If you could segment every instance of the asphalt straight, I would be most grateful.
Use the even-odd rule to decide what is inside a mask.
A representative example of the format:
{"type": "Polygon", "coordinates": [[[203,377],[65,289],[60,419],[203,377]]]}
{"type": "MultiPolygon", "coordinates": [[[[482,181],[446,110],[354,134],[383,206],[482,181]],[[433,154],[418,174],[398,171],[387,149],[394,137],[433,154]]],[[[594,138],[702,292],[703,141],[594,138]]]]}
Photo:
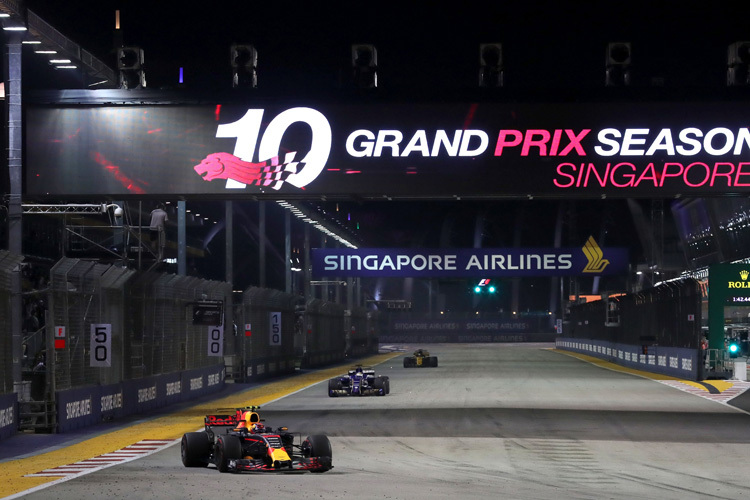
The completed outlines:
{"type": "MultiPolygon", "coordinates": [[[[20,434],[0,443],[0,499],[59,479],[59,477],[27,477],[31,473],[78,462],[122,449],[144,440],[179,440],[184,433],[195,431],[203,427],[203,417],[218,408],[231,408],[266,404],[342,373],[352,365],[346,364],[326,369],[312,371],[281,379],[259,384],[252,384],[244,390],[242,384],[228,384],[227,389],[217,396],[202,398],[201,402],[174,410],[167,409],[165,414],[154,414],[122,423],[104,424],[83,429],[72,433],[49,435],[40,434],[28,435],[20,434]]],[[[376,365],[400,354],[391,351],[356,361],[368,365],[376,365]]]]}
{"type": "MultiPolygon", "coordinates": [[[[750,460],[750,418],[744,401],[746,384],[734,381],[688,382],[623,368],[588,356],[557,351],[549,344],[445,344],[430,346],[401,346],[405,351],[425,347],[440,358],[438,368],[403,368],[401,353],[386,353],[363,361],[391,379],[391,394],[385,397],[327,397],[325,380],[346,370],[347,364],[225,393],[218,398],[110,428],[102,425],[52,448],[35,444],[14,457],[0,453],[0,497],[75,500],[83,497],[180,499],[246,496],[285,498],[385,498],[434,499],[474,496],[517,499],[750,498],[750,481],[743,469],[750,460]],[[302,434],[326,433],[334,449],[334,470],[322,475],[226,475],[213,469],[184,469],[176,441],[184,433],[201,428],[203,416],[216,408],[245,406],[258,403],[268,426],[284,425],[302,434]],[[154,448],[141,457],[104,468],[100,464],[83,471],[81,463],[143,448],[154,448]],[[57,475],[39,475],[49,470],[57,475]]],[[[29,443],[40,436],[19,436],[29,443]]]]}

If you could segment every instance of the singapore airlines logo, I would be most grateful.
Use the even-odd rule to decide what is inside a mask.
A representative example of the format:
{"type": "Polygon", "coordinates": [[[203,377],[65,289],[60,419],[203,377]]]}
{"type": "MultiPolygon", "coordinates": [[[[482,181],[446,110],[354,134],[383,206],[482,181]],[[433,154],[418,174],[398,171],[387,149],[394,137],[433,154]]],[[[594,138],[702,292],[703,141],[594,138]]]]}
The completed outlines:
{"type": "Polygon", "coordinates": [[[603,252],[591,235],[582,248],[583,252],[588,262],[583,270],[584,273],[600,273],[610,264],[609,260],[603,258],[603,252]]]}

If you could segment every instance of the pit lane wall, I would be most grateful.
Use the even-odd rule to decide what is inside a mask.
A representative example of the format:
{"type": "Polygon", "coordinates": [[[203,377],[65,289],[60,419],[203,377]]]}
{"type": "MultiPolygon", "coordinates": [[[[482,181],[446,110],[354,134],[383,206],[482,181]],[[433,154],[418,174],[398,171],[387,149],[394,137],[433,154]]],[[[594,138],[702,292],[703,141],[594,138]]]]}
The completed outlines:
{"type": "Polygon", "coordinates": [[[661,346],[651,346],[644,354],[642,346],[636,346],[603,341],[578,339],[561,337],[555,340],[556,348],[584,354],[605,360],[623,366],[649,372],[662,374],[695,381],[704,379],[700,374],[701,360],[699,360],[699,353],[696,349],[680,348],[673,348],[661,346]]]}
{"type": "Polygon", "coordinates": [[[196,398],[222,389],[225,383],[224,364],[216,366],[176,373],[123,381],[116,384],[84,387],[56,392],[56,406],[58,418],[57,432],[62,433],[116,419],[145,412],[196,398]]]}
{"type": "Polygon", "coordinates": [[[665,283],[651,289],[571,306],[569,320],[563,326],[563,332],[555,340],[556,348],[582,353],[632,368],[696,381],[705,378],[705,370],[700,344],[701,334],[701,290],[698,282],[692,278],[665,283]]]}
{"type": "Polygon", "coordinates": [[[10,393],[8,394],[0,394],[0,441],[9,437],[16,433],[18,429],[18,418],[17,393],[10,393]]]}

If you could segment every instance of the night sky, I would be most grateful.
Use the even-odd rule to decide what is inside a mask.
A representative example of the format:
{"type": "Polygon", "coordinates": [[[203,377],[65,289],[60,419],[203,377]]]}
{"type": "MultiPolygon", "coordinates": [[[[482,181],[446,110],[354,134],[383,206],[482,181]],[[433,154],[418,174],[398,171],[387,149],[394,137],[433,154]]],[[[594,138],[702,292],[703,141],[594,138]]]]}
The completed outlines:
{"type": "MultiPolygon", "coordinates": [[[[232,43],[252,43],[258,50],[258,90],[301,100],[323,93],[329,96],[346,87],[350,73],[350,44],[373,43],[378,49],[378,91],[407,99],[428,94],[445,101],[477,91],[479,43],[502,42],[507,96],[532,94],[538,98],[602,96],[604,84],[604,59],[606,42],[631,41],[635,94],[662,89],[663,95],[720,94],[726,91],[727,45],[738,40],[750,40],[750,2],[651,1],[647,2],[558,1],[490,2],[464,1],[449,5],[444,2],[222,2],[202,4],[166,1],[101,1],[51,2],[47,0],[27,0],[29,8],[75,42],[115,68],[114,34],[115,10],[120,9],[123,44],[144,48],[148,88],[176,88],[179,68],[184,68],[185,87],[208,92],[231,87],[229,48],[232,43]]],[[[343,222],[358,230],[365,246],[473,246],[480,219],[484,246],[523,245],[552,245],[560,201],[554,200],[512,201],[499,199],[479,202],[436,201],[377,203],[350,200],[339,204],[313,203],[331,213],[352,215],[343,222]]],[[[631,259],[642,259],[644,254],[624,200],[567,202],[566,210],[576,206],[575,237],[583,242],[589,234],[607,238],[606,244],[631,246],[631,259]]],[[[45,78],[37,78],[29,87],[44,87],[45,78]]],[[[666,228],[666,237],[674,237],[674,229],[666,228]]],[[[639,200],[647,212],[649,200],[639,200]]]]}
{"type": "Polygon", "coordinates": [[[646,2],[559,1],[489,2],[464,1],[453,4],[418,1],[406,2],[222,2],[203,4],[168,1],[96,1],[56,2],[28,0],[29,8],[105,62],[114,63],[113,40],[115,10],[120,9],[123,43],[144,48],[150,86],[157,88],[175,84],[180,67],[184,67],[187,85],[210,87],[229,82],[229,48],[232,43],[253,43],[259,52],[259,88],[267,87],[304,89],[335,87],[348,69],[351,43],[371,43],[377,45],[381,87],[406,89],[443,88],[470,88],[477,85],[478,43],[503,42],[507,87],[577,88],[602,86],[605,43],[626,40],[633,44],[633,62],[639,84],[650,84],[652,78],[661,78],[668,86],[720,86],[724,85],[727,44],[748,38],[749,2],[656,1],[646,2]]]}

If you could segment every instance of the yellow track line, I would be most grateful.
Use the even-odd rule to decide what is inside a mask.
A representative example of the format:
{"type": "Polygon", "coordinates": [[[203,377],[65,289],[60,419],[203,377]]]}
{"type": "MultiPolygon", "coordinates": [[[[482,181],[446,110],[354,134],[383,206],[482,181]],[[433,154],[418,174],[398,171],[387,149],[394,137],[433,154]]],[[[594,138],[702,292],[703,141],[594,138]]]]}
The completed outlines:
{"type": "MultiPolygon", "coordinates": [[[[144,439],[171,440],[181,438],[184,433],[195,431],[202,427],[204,416],[213,412],[215,408],[240,407],[255,405],[262,405],[340,374],[352,364],[346,364],[272,382],[183,410],[94,437],[66,447],[31,457],[3,462],[0,466],[0,499],[46,483],[59,480],[59,477],[24,477],[25,475],[60,466],[70,464],[121,449],[144,439]]],[[[356,361],[364,365],[378,365],[403,353],[393,353],[381,354],[356,361]]],[[[327,393],[321,393],[321,397],[327,397],[327,393]]]]}

